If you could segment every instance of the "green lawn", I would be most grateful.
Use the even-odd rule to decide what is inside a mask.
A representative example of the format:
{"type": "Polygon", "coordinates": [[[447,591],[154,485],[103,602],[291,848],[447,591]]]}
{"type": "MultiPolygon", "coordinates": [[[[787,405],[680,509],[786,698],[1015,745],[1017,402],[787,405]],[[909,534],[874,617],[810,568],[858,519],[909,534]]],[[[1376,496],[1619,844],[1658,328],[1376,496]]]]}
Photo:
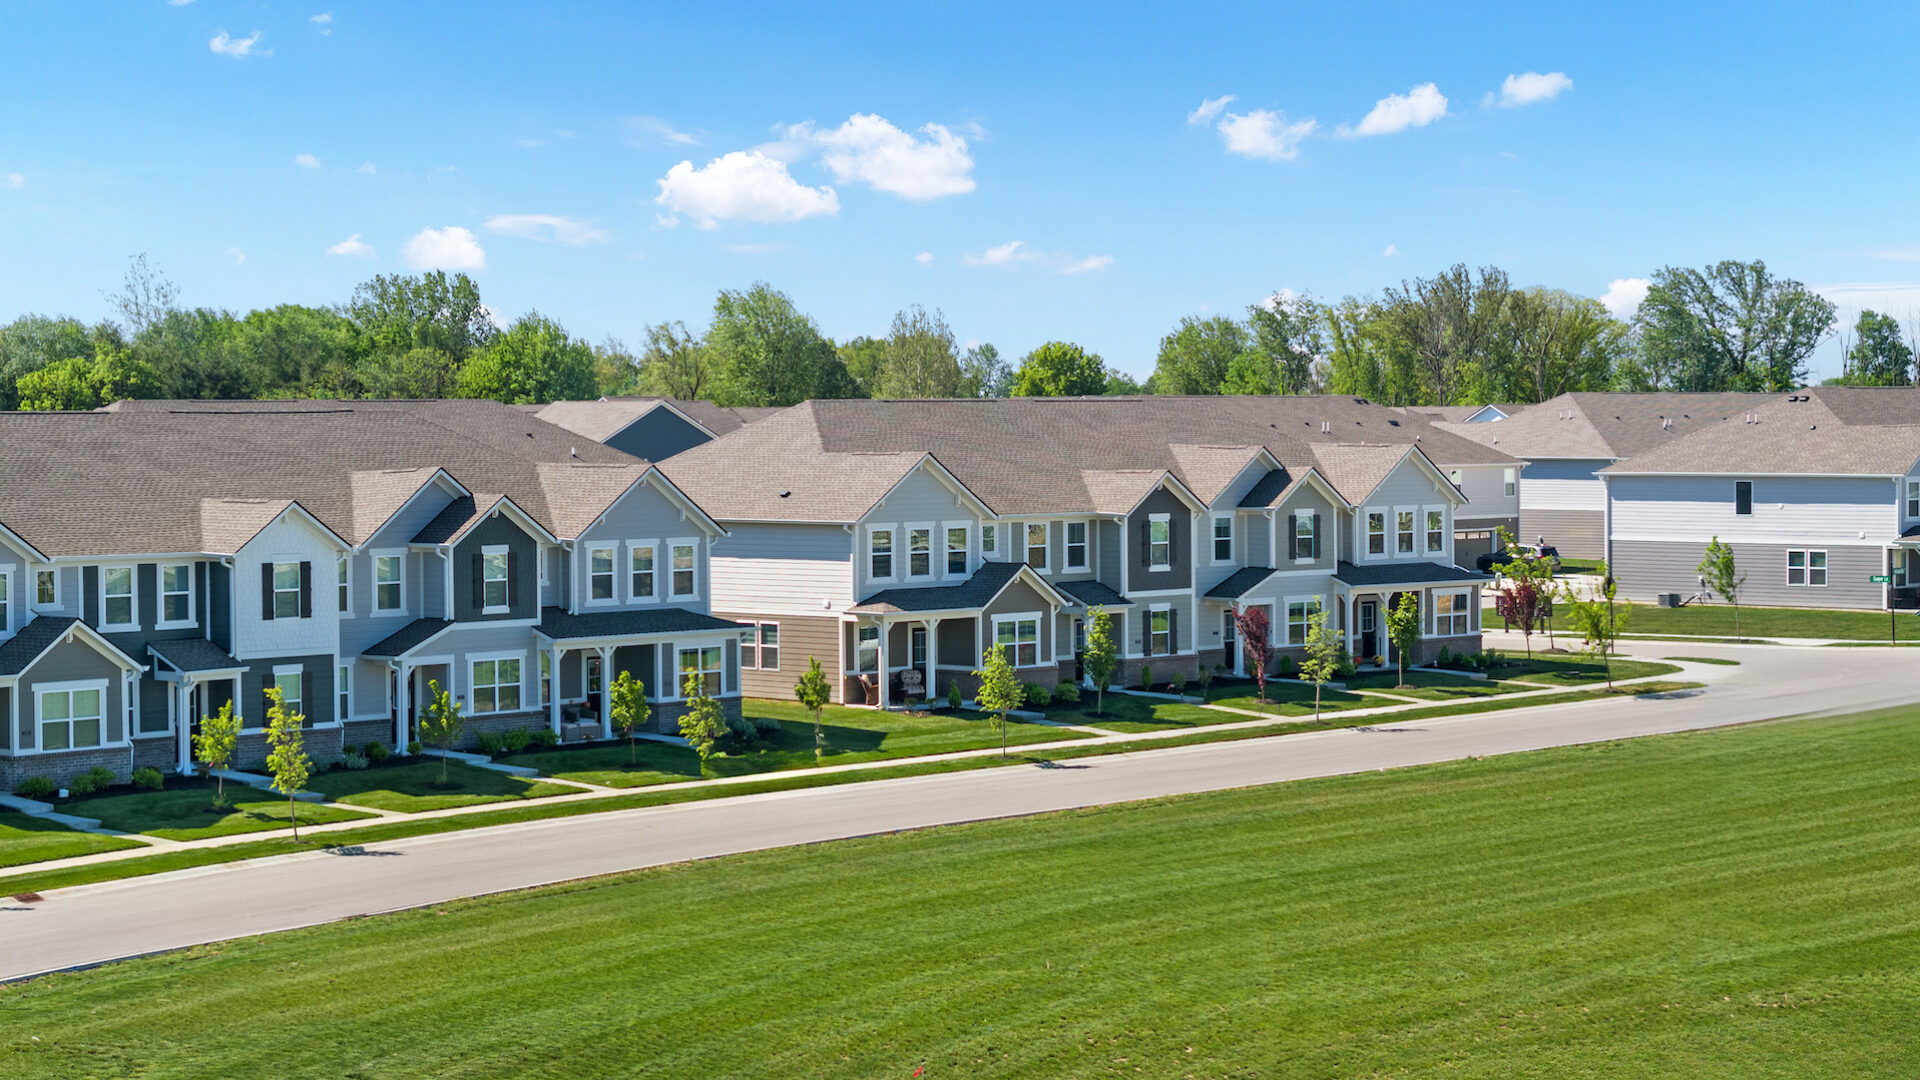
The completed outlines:
{"type": "MultiPolygon", "coordinates": [[[[1886,641],[1889,633],[1889,615],[1883,611],[1838,611],[1813,609],[1742,607],[1739,612],[1739,636],[1743,638],[1824,638],[1848,640],[1886,641]]],[[[1697,603],[1673,610],[1636,602],[1625,632],[1636,635],[1683,635],[1732,639],[1735,635],[1732,605],[1697,603]]],[[[1897,614],[1900,636],[1903,640],[1920,638],[1920,621],[1910,611],[1897,614]]],[[[1567,630],[1566,616],[1556,616],[1555,630],[1567,630]]],[[[1489,630],[1502,625],[1489,611],[1486,624],[1489,630]]]]}
{"type": "Polygon", "coordinates": [[[142,846],[138,841],[73,830],[56,823],[10,810],[0,810],[0,868],[142,846]]]}
{"type": "MultiPolygon", "coordinates": [[[[229,807],[219,815],[208,810],[214,796],[214,785],[190,784],[156,792],[113,793],[76,800],[61,808],[65,812],[100,820],[103,827],[123,832],[142,833],[167,839],[188,840],[289,827],[288,801],[276,794],[229,782],[225,786],[229,807]]],[[[319,824],[365,818],[373,815],[308,803],[296,803],[301,825],[319,824]]]]}
{"type": "MultiPolygon", "coordinates": [[[[1599,661],[1580,656],[1537,654],[1530,659],[1522,655],[1516,658],[1509,652],[1503,652],[1506,661],[1488,669],[1486,673],[1492,679],[1518,680],[1523,682],[1559,686],[1583,685],[1607,680],[1607,666],[1599,661]]],[[[1616,680],[1671,674],[1681,670],[1672,664],[1615,657],[1611,662],[1612,678],[1616,680]]]]}
{"type": "MultiPolygon", "coordinates": [[[[1349,689],[1378,691],[1382,693],[1430,701],[1448,701],[1492,696],[1522,691],[1528,688],[1487,679],[1483,680],[1459,676],[1416,671],[1406,673],[1404,689],[1397,672],[1374,673],[1357,676],[1345,681],[1349,689]]],[[[1374,698],[1369,703],[1376,705],[1391,704],[1384,699],[1374,698]]]]}
{"type": "MultiPolygon", "coordinates": [[[[534,767],[546,775],[615,787],[634,787],[715,777],[736,776],[815,766],[812,719],[796,703],[748,698],[743,705],[747,714],[775,718],[780,726],[746,751],[712,758],[703,771],[692,749],[644,740],[637,747],[637,764],[629,766],[630,749],[625,742],[570,749],[531,750],[497,758],[500,762],[534,767]]],[[[983,713],[970,711],[954,714],[944,710],[923,716],[833,706],[827,709],[822,720],[828,748],[818,764],[842,764],[1000,746],[1000,740],[983,713]]],[[[1089,737],[1080,733],[1051,726],[1010,720],[1006,740],[1011,745],[1089,737]]]]}
{"type": "Polygon", "coordinates": [[[1920,758],[1920,710],[1585,746],[765,852],[361,920],[50,977],[0,991],[9,1024],[0,1041],[0,1073],[12,1078],[236,1075],[270,1060],[275,1077],[912,1076],[1077,1077],[1688,1077],[1692,1080],[1910,1076],[1920,1047],[1920,758]],[[369,1015],[405,1025],[406,1040],[368,1038],[369,1015]]]}
{"type": "Polygon", "coordinates": [[[1676,656],[1663,658],[1668,661],[1677,661],[1728,666],[1738,666],[1741,661],[1730,659],[1709,657],[1676,656]]]}
{"type": "Polygon", "coordinates": [[[1087,691],[1078,704],[1049,706],[1045,714],[1055,722],[1088,725],[1103,730],[1126,733],[1136,733],[1228,723],[1239,719],[1232,715],[1202,708],[1196,705],[1110,692],[1105,695],[1104,707],[1098,707],[1095,694],[1087,691]]]}
{"type": "Polygon", "coordinates": [[[423,760],[407,765],[353,771],[335,770],[312,778],[306,789],[326,795],[331,801],[399,812],[413,812],[574,793],[581,789],[572,786],[530,780],[449,761],[445,769],[449,784],[457,785],[449,791],[438,788],[443,768],[430,749],[423,760]]]}

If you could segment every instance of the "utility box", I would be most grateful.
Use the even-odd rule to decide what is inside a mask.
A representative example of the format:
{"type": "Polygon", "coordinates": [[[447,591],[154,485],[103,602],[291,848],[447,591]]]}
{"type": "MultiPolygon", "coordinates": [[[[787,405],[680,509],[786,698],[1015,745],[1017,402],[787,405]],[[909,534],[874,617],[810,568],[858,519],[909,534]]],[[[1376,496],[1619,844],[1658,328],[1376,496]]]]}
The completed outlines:
{"type": "Polygon", "coordinates": [[[1681,595],[1674,592],[1664,592],[1657,595],[1657,606],[1664,608],[1677,608],[1681,606],[1681,595]]]}

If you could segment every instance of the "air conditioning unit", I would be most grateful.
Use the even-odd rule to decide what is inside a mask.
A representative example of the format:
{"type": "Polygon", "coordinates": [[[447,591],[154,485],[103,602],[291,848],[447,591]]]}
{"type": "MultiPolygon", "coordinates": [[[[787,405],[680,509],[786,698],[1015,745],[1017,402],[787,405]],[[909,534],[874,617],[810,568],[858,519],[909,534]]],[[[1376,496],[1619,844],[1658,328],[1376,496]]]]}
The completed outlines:
{"type": "Polygon", "coordinates": [[[1674,592],[1664,592],[1657,595],[1657,606],[1665,608],[1677,608],[1681,606],[1681,594],[1674,592]]]}

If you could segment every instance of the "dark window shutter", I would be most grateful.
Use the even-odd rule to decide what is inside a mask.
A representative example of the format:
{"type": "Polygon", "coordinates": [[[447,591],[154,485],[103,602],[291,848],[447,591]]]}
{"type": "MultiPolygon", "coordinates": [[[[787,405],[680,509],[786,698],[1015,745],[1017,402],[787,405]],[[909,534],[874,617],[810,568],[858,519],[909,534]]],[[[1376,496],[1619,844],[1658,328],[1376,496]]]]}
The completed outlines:
{"type": "Polygon", "coordinates": [[[510,549],[507,556],[508,594],[508,603],[510,607],[519,608],[521,577],[518,565],[518,552],[510,549]]]}
{"type": "Polygon", "coordinates": [[[299,564],[299,601],[300,615],[302,619],[311,618],[312,614],[311,563],[304,561],[299,564]]]}
{"type": "Polygon", "coordinates": [[[315,703],[312,691],[312,672],[303,669],[301,675],[301,711],[308,717],[311,723],[314,716],[315,703]]]}
{"type": "Polygon", "coordinates": [[[1317,560],[1322,557],[1322,515],[1316,511],[1312,517],[1312,557],[1317,560]]]}
{"type": "Polygon", "coordinates": [[[1169,565],[1178,565],[1179,555],[1175,543],[1176,537],[1175,518],[1170,516],[1168,526],[1169,565]]]}
{"type": "Polygon", "coordinates": [[[484,586],[484,555],[476,552],[471,558],[471,569],[472,587],[471,604],[473,608],[478,609],[485,607],[484,586]]]}
{"type": "Polygon", "coordinates": [[[1143,518],[1141,522],[1140,553],[1140,562],[1143,567],[1150,566],[1151,562],[1150,546],[1151,524],[1150,520],[1143,518]]]}
{"type": "Polygon", "coordinates": [[[272,686],[272,677],[270,672],[267,677],[269,681],[263,688],[258,726],[264,728],[270,724],[270,713],[273,706],[272,696],[267,692],[272,686]]]}
{"type": "Polygon", "coordinates": [[[274,607],[274,570],[273,563],[262,563],[262,620],[271,620],[275,618],[274,607]]]}
{"type": "Polygon", "coordinates": [[[1177,621],[1178,608],[1169,608],[1168,613],[1168,632],[1169,636],[1167,653],[1171,655],[1179,652],[1179,641],[1177,621]]]}
{"type": "Polygon", "coordinates": [[[1287,553],[1286,560],[1290,561],[1298,556],[1298,543],[1297,536],[1298,530],[1297,513],[1288,514],[1287,523],[1287,538],[1284,549],[1287,553]]]}

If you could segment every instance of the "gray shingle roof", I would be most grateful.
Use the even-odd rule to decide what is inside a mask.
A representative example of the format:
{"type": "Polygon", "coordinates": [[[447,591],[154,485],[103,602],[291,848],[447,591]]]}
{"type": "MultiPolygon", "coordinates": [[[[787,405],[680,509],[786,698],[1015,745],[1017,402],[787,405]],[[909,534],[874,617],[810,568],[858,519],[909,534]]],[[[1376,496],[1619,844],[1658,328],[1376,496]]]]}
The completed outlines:
{"type": "Polygon", "coordinates": [[[1351,586],[1365,586],[1467,582],[1490,582],[1492,577],[1459,567],[1428,562],[1387,563],[1361,566],[1345,561],[1340,561],[1334,579],[1351,586]]]}
{"type": "Polygon", "coordinates": [[[225,651],[204,638],[184,638],[149,642],[148,649],[176,670],[187,673],[238,669],[245,666],[225,651]]]}
{"type": "Polygon", "coordinates": [[[36,617],[11,638],[0,644],[0,676],[18,675],[51,646],[71,627],[81,620],[71,617],[51,617],[43,615],[36,617]]]}
{"type": "Polygon", "coordinates": [[[436,636],[454,624],[449,620],[433,618],[420,618],[414,620],[388,637],[362,651],[365,656],[395,658],[401,656],[436,636]]]}
{"type": "Polygon", "coordinates": [[[953,610],[971,610],[985,607],[1018,576],[1025,564],[1009,562],[986,562],[962,584],[950,586],[891,588],[874,593],[848,610],[858,614],[888,614],[953,610]]]}
{"type": "Polygon", "coordinates": [[[1641,473],[1728,475],[1906,475],[1920,459],[1920,388],[1848,388],[1820,387],[1789,394],[1768,395],[1767,403],[1750,409],[1752,424],[1743,416],[1695,432],[1601,470],[1608,475],[1641,473]]]}
{"type": "Polygon", "coordinates": [[[1207,591],[1203,596],[1215,599],[1236,599],[1255,587],[1274,573],[1274,569],[1269,567],[1244,567],[1236,571],[1207,591]]]}
{"type": "Polygon", "coordinates": [[[1083,606],[1089,608],[1096,606],[1111,608],[1127,606],[1134,606],[1132,601],[1125,598],[1103,583],[1091,580],[1078,580],[1057,583],[1057,588],[1083,606]]]}
{"type": "Polygon", "coordinates": [[[538,632],[547,638],[558,641],[605,638],[712,630],[738,630],[742,624],[677,607],[663,607],[570,614],[557,606],[542,609],[538,632]]]}
{"type": "Polygon", "coordinates": [[[718,437],[779,411],[781,407],[725,407],[710,402],[648,397],[610,397],[592,401],[561,401],[538,407],[535,414],[541,419],[602,443],[663,404],[669,405],[718,437]]]}
{"type": "Polygon", "coordinates": [[[1523,459],[1618,459],[1634,456],[1729,419],[1739,420],[1746,411],[1774,400],[1779,395],[1748,393],[1693,393],[1671,392],[1632,393],[1573,392],[1525,407],[1505,420],[1493,423],[1437,423],[1435,427],[1523,459]]]}

